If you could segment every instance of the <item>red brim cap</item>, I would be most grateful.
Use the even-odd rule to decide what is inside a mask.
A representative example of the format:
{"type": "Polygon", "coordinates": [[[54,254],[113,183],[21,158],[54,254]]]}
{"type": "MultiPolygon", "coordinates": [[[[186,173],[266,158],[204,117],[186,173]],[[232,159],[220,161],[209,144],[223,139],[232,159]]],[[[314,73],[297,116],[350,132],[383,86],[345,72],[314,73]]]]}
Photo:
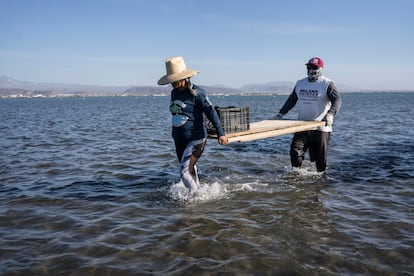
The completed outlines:
{"type": "Polygon", "coordinates": [[[313,57],[315,58],[311,58],[305,65],[315,65],[319,67],[323,67],[324,66],[324,62],[318,57],[313,57]]]}

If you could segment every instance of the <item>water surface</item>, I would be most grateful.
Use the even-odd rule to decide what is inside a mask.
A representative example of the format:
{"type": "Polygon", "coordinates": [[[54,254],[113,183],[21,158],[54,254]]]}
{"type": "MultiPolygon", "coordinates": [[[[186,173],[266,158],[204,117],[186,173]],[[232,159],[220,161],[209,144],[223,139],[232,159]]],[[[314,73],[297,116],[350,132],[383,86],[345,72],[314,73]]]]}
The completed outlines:
{"type": "MultiPolygon", "coordinates": [[[[289,161],[289,146],[291,135],[221,146],[211,139],[199,163],[202,190],[196,198],[189,198],[179,178],[178,165],[170,133],[170,116],[168,112],[169,97],[111,97],[44,99],[0,99],[0,207],[0,269],[5,274],[131,274],[152,275],[214,274],[347,275],[351,274],[378,275],[414,275],[412,263],[414,259],[414,133],[413,116],[414,94],[379,93],[365,94],[343,94],[343,107],[336,118],[330,146],[328,172],[322,175],[315,172],[314,164],[307,161],[302,170],[292,171],[289,161]]],[[[244,96],[210,97],[215,105],[249,106],[251,122],[270,118],[276,114],[287,97],[279,96],[244,96]]],[[[296,111],[292,110],[286,118],[295,118],[296,111]]]]}

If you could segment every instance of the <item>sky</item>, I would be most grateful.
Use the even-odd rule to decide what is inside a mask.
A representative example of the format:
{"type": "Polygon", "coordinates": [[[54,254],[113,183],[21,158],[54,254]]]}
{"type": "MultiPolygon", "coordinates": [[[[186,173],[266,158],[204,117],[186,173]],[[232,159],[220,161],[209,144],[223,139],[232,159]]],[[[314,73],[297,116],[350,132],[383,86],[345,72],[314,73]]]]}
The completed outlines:
{"type": "Polygon", "coordinates": [[[317,56],[325,61],[324,74],[339,84],[362,89],[385,90],[414,90],[414,0],[383,1],[379,0],[323,0],[303,1],[255,0],[51,0],[0,0],[0,74],[22,81],[122,86],[157,85],[158,79],[165,75],[165,60],[172,56],[183,56],[188,67],[200,71],[192,80],[199,85],[221,85],[237,88],[247,84],[280,81],[294,81],[306,77],[305,63],[312,57],[317,56]]]}

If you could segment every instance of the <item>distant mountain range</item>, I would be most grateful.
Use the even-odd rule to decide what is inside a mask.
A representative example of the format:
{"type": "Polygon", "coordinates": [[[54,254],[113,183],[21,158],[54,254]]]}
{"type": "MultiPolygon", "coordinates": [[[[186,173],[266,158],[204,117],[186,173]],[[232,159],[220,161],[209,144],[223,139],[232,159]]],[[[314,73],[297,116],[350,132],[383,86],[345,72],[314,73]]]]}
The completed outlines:
{"type": "Polygon", "coordinates": [[[25,96],[44,95],[44,96],[63,95],[110,95],[119,94],[125,91],[129,87],[115,86],[106,86],[84,85],[75,84],[53,83],[40,83],[16,80],[6,76],[2,76],[0,79],[0,96],[19,95],[25,96]]]}
{"type": "MultiPolygon", "coordinates": [[[[0,97],[47,97],[70,96],[116,96],[161,95],[168,95],[171,90],[171,86],[109,86],[87,85],[75,84],[53,83],[41,83],[15,80],[7,76],[0,76],[0,97]]],[[[207,90],[210,95],[262,94],[271,94],[290,93],[294,86],[294,82],[284,81],[273,82],[262,84],[248,84],[238,89],[222,86],[209,86],[199,85],[207,90]]],[[[347,91],[357,91],[357,89],[351,87],[347,87],[347,91]]]]}

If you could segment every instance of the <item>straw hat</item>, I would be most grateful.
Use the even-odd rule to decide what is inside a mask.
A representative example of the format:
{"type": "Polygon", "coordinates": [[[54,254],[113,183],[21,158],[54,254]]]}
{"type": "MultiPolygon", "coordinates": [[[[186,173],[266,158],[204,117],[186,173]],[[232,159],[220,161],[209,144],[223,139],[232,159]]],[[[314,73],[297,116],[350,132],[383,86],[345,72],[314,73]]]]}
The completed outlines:
{"type": "Polygon", "coordinates": [[[169,58],[165,61],[167,74],[158,80],[158,84],[160,85],[164,85],[168,84],[184,79],[191,77],[199,73],[198,72],[198,71],[191,69],[187,68],[183,58],[179,56],[175,57],[173,57],[169,58]]]}

